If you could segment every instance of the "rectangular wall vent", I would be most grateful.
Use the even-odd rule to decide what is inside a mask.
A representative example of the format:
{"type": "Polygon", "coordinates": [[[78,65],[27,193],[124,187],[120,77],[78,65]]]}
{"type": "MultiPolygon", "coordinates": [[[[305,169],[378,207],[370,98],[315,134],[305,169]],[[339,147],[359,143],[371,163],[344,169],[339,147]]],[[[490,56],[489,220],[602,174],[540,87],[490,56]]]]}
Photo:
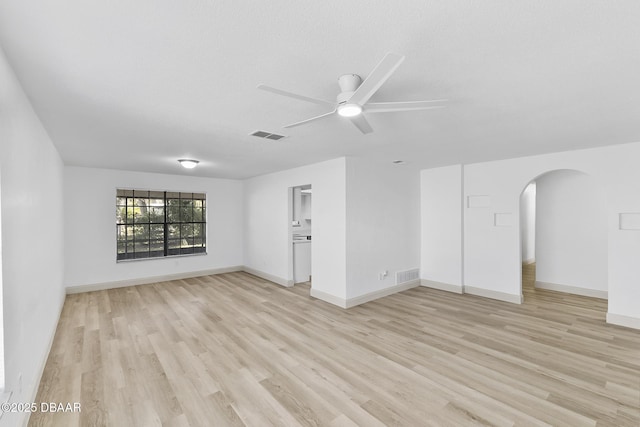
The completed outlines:
{"type": "Polygon", "coordinates": [[[256,131],[252,133],[249,135],[272,140],[279,140],[285,138],[285,137],[286,136],[277,134],[264,131],[256,131]]]}
{"type": "Polygon", "coordinates": [[[396,272],[396,285],[414,281],[419,280],[419,269],[412,269],[410,270],[400,271],[396,272]]]}

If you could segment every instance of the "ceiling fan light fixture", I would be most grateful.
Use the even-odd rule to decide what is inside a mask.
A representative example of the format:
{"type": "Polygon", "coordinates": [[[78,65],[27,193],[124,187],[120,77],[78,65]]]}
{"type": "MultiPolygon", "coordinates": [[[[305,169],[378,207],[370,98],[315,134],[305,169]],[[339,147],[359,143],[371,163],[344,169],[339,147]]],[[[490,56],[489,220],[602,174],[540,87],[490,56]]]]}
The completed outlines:
{"type": "Polygon", "coordinates": [[[345,117],[353,117],[357,116],[362,113],[362,108],[361,106],[357,104],[348,103],[338,106],[338,107],[337,111],[340,116],[345,117]]]}
{"type": "Polygon", "coordinates": [[[368,102],[396,70],[405,59],[403,55],[388,52],[364,80],[357,74],[345,74],[339,77],[338,81],[341,91],[336,97],[336,102],[328,101],[324,99],[315,98],[290,92],[262,84],[258,85],[258,89],[264,90],[279,95],[332,108],[329,112],[284,126],[284,128],[291,128],[317,121],[332,116],[336,113],[343,117],[349,118],[355,127],[363,134],[372,133],[373,129],[366,119],[364,114],[387,113],[432,109],[442,107],[431,103],[444,100],[412,101],[382,102],[368,102]]]}
{"type": "Polygon", "coordinates": [[[184,168],[188,169],[192,169],[196,167],[199,163],[199,161],[191,159],[179,159],[178,161],[184,168]]]}

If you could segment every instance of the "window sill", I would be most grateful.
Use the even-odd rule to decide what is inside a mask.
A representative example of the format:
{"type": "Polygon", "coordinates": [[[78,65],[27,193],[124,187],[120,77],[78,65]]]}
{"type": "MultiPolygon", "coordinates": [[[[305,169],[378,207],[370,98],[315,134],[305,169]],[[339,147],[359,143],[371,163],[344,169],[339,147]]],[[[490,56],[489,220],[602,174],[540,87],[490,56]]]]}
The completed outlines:
{"type": "Polygon", "coordinates": [[[141,258],[131,259],[117,260],[116,258],[116,263],[125,263],[141,261],[159,260],[177,258],[188,257],[201,256],[205,256],[209,253],[205,252],[200,253],[188,254],[171,255],[159,257],[153,257],[141,258]]]}

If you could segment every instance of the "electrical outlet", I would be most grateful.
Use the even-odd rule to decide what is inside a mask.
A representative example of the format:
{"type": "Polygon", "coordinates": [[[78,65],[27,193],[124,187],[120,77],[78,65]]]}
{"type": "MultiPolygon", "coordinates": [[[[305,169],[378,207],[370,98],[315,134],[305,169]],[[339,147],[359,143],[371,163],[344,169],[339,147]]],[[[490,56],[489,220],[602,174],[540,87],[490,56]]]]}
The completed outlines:
{"type": "Polygon", "coordinates": [[[388,273],[388,271],[386,270],[381,272],[380,272],[378,276],[379,280],[383,280],[387,277],[388,273]]]}

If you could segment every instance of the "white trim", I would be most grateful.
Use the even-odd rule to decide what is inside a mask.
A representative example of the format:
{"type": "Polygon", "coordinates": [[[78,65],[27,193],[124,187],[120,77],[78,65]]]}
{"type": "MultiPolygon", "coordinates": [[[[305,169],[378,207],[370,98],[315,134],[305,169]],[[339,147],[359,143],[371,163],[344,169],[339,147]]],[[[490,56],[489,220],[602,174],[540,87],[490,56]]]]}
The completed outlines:
{"type": "Polygon", "coordinates": [[[606,291],[590,289],[585,288],[553,283],[539,281],[535,281],[535,288],[543,289],[567,293],[591,297],[603,299],[608,299],[608,292],[606,291]]]}
{"type": "Polygon", "coordinates": [[[505,293],[497,291],[489,290],[481,288],[473,287],[466,285],[464,288],[465,293],[498,300],[517,304],[521,304],[523,300],[522,295],[505,293]]]}
{"type": "Polygon", "coordinates": [[[264,272],[245,266],[241,266],[240,270],[253,275],[275,283],[280,285],[284,287],[292,287],[294,284],[293,280],[289,280],[264,272]]]}
{"type": "Polygon", "coordinates": [[[459,294],[463,294],[463,289],[461,285],[456,285],[440,282],[423,279],[420,279],[420,286],[451,292],[459,294]]]}
{"type": "Polygon", "coordinates": [[[345,308],[349,308],[368,302],[416,287],[420,285],[420,280],[414,280],[412,281],[406,282],[398,285],[394,285],[383,289],[371,292],[355,297],[347,299],[345,303],[345,308]]]}
{"type": "Polygon", "coordinates": [[[606,318],[606,322],[612,324],[626,327],[636,329],[640,329],[640,318],[623,315],[611,313],[607,313],[606,318]]]}
{"type": "Polygon", "coordinates": [[[338,297],[328,293],[311,288],[310,292],[310,296],[321,300],[326,302],[337,306],[341,308],[347,308],[345,299],[338,297]]]}
{"type": "Polygon", "coordinates": [[[71,294],[94,291],[133,286],[175,280],[225,273],[241,271],[246,267],[240,266],[228,267],[213,269],[156,276],[125,280],[84,285],[70,286],[66,286],[66,293],[71,294]]]}
{"type": "MultiPolygon", "coordinates": [[[[49,341],[47,349],[41,361],[37,374],[36,380],[34,384],[33,390],[31,392],[31,399],[25,401],[30,402],[36,402],[37,394],[39,387],[53,344],[58,325],[60,321],[66,298],[65,292],[62,292],[62,300],[60,304],[57,318],[54,324],[52,332],[49,341]]],[[[24,416],[22,426],[27,427],[30,417],[31,413],[27,412],[24,416]]]]}
{"type": "Polygon", "coordinates": [[[310,292],[310,296],[340,307],[346,309],[371,301],[416,287],[420,284],[419,280],[412,281],[393,286],[376,291],[370,292],[359,296],[347,299],[341,298],[331,294],[311,288],[310,292]]]}

